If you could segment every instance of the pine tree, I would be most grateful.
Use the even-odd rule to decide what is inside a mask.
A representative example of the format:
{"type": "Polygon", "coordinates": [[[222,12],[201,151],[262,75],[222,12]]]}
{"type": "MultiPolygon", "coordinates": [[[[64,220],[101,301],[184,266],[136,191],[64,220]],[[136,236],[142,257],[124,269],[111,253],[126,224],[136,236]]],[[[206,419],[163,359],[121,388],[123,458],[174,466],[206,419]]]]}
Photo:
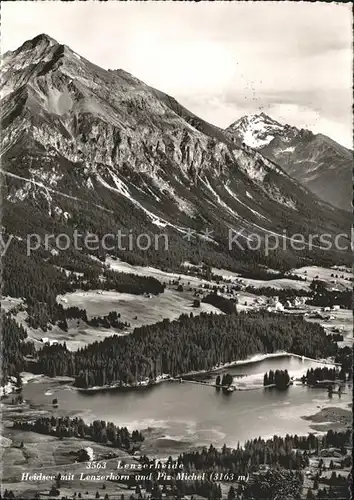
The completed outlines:
{"type": "Polygon", "coordinates": [[[228,496],[227,499],[230,500],[235,500],[236,498],[236,493],[234,487],[231,485],[228,492],[228,496]]]}

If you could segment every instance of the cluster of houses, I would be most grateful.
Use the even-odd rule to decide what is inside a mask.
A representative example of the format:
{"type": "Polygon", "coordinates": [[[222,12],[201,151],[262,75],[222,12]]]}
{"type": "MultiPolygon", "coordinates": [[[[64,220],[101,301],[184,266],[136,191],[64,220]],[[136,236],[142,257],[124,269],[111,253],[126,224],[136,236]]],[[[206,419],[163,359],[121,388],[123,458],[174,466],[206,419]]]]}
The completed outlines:
{"type": "Polygon", "coordinates": [[[284,304],[280,301],[278,296],[273,296],[268,299],[266,305],[266,309],[268,312],[279,311],[283,311],[289,309],[296,309],[300,308],[304,306],[306,301],[306,297],[295,297],[292,299],[286,300],[284,304]]]}
{"type": "Polygon", "coordinates": [[[280,311],[284,311],[285,309],[284,305],[279,301],[278,297],[274,296],[276,297],[272,297],[271,300],[268,301],[268,305],[266,306],[266,310],[269,312],[280,311]]]}
{"type": "Polygon", "coordinates": [[[335,319],[335,316],[330,314],[322,314],[325,313],[329,313],[332,311],[337,311],[341,309],[339,305],[334,305],[331,307],[327,306],[320,309],[318,309],[312,312],[312,314],[308,317],[315,319],[321,319],[326,321],[330,321],[335,319]]]}
{"type": "Polygon", "coordinates": [[[327,306],[322,308],[323,313],[324,312],[328,312],[332,310],[332,311],[339,310],[340,310],[340,305],[334,305],[331,307],[327,306]]]}

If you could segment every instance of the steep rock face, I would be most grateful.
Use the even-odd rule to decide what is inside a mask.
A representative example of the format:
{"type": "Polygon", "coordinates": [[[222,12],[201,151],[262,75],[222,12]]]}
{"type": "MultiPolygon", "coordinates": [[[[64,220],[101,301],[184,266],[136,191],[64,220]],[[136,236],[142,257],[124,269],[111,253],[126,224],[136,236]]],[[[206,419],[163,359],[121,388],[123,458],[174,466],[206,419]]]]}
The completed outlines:
{"type": "Polygon", "coordinates": [[[347,210],[351,210],[353,153],[323,134],[313,134],[310,130],[298,129],[289,125],[283,125],[263,113],[260,114],[242,117],[227,128],[226,132],[232,140],[240,144],[243,143],[259,151],[265,156],[278,164],[292,177],[297,180],[323,200],[337,207],[347,210]]]}
{"type": "MultiPolygon", "coordinates": [[[[9,211],[17,209],[16,204],[25,203],[65,224],[78,224],[77,204],[114,214],[114,224],[128,224],[128,213],[134,220],[134,224],[144,228],[153,226],[166,227],[182,236],[191,228],[199,233],[208,225],[214,229],[212,244],[220,246],[225,232],[231,228],[249,234],[256,231],[263,235],[288,229],[307,234],[312,230],[338,232],[349,223],[341,214],[315,197],[291,178],[275,163],[257,151],[242,146],[228,133],[203,121],[166,94],[150,87],[122,70],[107,71],[91,63],[67,47],[44,35],[40,35],[4,56],[1,90],[3,97],[1,103],[3,133],[1,139],[5,174],[7,179],[5,196],[10,203],[9,211]]],[[[85,220],[90,222],[92,228],[98,227],[97,217],[88,213],[85,220]]],[[[229,253],[227,248],[219,251],[229,253]]]]}
{"type": "MultiPolygon", "coordinates": [[[[3,122],[6,132],[4,147],[9,149],[18,139],[22,132],[31,127],[33,138],[47,148],[55,148],[70,161],[84,160],[88,165],[103,164],[120,168],[127,164],[136,171],[153,172],[161,162],[161,155],[178,165],[181,176],[187,176],[194,181],[200,173],[212,169],[215,174],[221,173],[223,166],[234,162],[240,155],[231,142],[222,142],[213,135],[213,126],[208,134],[201,132],[181,116],[184,112],[183,108],[163,94],[155,91],[122,70],[107,72],[98,68],[68,49],[42,36],[24,44],[23,48],[5,56],[4,70],[5,90],[11,88],[14,92],[5,97],[3,107],[3,122]],[[13,75],[10,67],[16,68],[13,75]]],[[[242,154],[241,164],[252,171],[256,162],[251,156],[242,154]]]]}
{"type": "Polygon", "coordinates": [[[242,117],[229,126],[226,130],[231,139],[237,141],[255,149],[260,149],[268,145],[276,137],[282,136],[284,140],[289,139],[295,135],[296,135],[297,129],[288,125],[282,125],[268,116],[264,113],[261,113],[242,117]]]}
{"type": "Polygon", "coordinates": [[[300,134],[284,148],[284,142],[280,139],[278,144],[274,143],[263,149],[262,153],[280,164],[288,174],[301,182],[320,198],[340,208],[351,212],[353,155],[351,151],[322,134],[310,134],[300,134]]]}

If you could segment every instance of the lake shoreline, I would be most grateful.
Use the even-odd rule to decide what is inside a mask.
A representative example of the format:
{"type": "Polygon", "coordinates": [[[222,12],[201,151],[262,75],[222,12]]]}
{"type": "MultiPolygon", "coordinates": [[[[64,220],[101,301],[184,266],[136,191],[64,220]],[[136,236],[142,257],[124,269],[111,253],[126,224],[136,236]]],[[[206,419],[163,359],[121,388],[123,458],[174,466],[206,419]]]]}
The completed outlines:
{"type": "Polygon", "coordinates": [[[244,360],[237,360],[217,366],[207,370],[192,371],[178,375],[174,377],[168,374],[163,374],[153,381],[147,380],[142,381],[135,384],[109,384],[102,386],[98,386],[83,388],[72,386],[80,392],[86,392],[90,393],[111,390],[130,390],[146,388],[159,384],[163,382],[179,381],[180,378],[185,377],[213,374],[225,369],[241,365],[245,365],[260,362],[269,359],[285,356],[290,356],[309,361],[315,362],[321,364],[327,364],[333,366],[340,366],[340,364],[331,361],[327,359],[322,359],[318,360],[308,357],[282,351],[265,354],[256,354],[244,360]]]}
{"type": "Polygon", "coordinates": [[[302,416],[301,418],[306,421],[312,422],[311,428],[315,430],[315,431],[326,432],[331,429],[337,431],[346,429],[351,428],[352,418],[352,412],[348,409],[343,408],[336,406],[329,406],[322,409],[316,413],[308,416],[302,416]]]}
{"type": "MultiPolygon", "coordinates": [[[[91,423],[95,420],[103,419],[114,422],[117,426],[126,426],[129,430],[138,429],[145,435],[144,452],[158,456],[172,455],[180,452],[182,448],[189,449],[206,446],[212,443],[219,448],[225,442],[231,447],[259,435],[259,424],[263,425],[262,437],[283,436],[287,433],[306,435],[310,433],[322,434],[329,419],[324,418],[317,422],[300,418],[304,415],[310,417],[324,407],[333,406],[347,407],[348,395],[343,397],[341,403],[335,398],[331,402],[326,396],[325,391],[320,391],[319,396],[306,389],[294,390],[290,396],[282,392],[268,392],[261,389],[252,396],[240,391],[239,397],[224,397],[221,392],[210,389],[199,390],[198,386],[177,383],[165,384],[139,391],[95,392],[84,394],[75,389],[69,379],[53,378],[38,375],[24,386],[24,405],[20,405],[21,411],[16,412],[10,397],[6,421],[15,418],[23,419],[26,415],[31,419],[53,414],[59,417],[69,416],[83,418],[85,422],[91,423]],[[182,408],[170,421],[169,405],[174,405],[174,401],[178,401],[182,408]],[[231,415],[227,422],[219,419],[219,406],[224,415],[231,415]],[[237,428],[229,424],[234,411],[237,416],[237,428]],[[122,406],[131,408],[117,416],[116,409],[122,406]],[[52,404],[52,398],[58,398],[59,406],[56,410],[52,404]],[[205,401],[205,412],[198,410],[205,401]],[[292,414],[297,417],[294,421],[286,416],[292,414]],[[322,427],[317,429],[312,426],[321,423],[322,427]],[[272,413],[275,418],[268,418],[272,413]]],[[[279,367],[304,371],[312,363],[308,361],[302,364],[300,357],[282,357],[284,353],[279,353],[271,359],[255,365],[261,356],[251,358],[252,363],[246,368],[245,363],[251,360],[243,360],[241,365],[229,373],[244,372],[252,376],[257,375],[257,384],[261,372],[279,367]]],[[[333,430],[339,427],[332,423],[333,430]]],[[[254,384],[253,378],[249,383],[254,384]]]]}

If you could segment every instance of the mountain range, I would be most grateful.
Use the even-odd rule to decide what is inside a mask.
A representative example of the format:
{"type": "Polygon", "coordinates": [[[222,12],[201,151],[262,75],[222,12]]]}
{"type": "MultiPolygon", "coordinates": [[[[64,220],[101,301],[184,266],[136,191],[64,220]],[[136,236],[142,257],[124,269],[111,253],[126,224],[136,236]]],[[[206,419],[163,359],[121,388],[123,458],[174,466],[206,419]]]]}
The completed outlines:
{"type": "Polygon", "coordinates": [[[317,134],[305,129],[299,129],[293,126],[281,124],[263,113],[245,116],[236,121],[226,129],[230,137],[240,144],[244,144],[260,152],[266,157],[281,166],[285,172],[298,181],[323,200],[335,206],[348,211],[352,211],[352,182],[353,152],[323,134],[317,134]]]}
{"type": "MultiPolygon", "coordinates": [[[[350,252],[321,250],[317,247],[302,252],[280,249],[267,255],[260,251],[245,252],[236,247],[228,248],[228,231],[240,233],[240,243],[256,232],[259,236],[300,233],[304,235],[350,233],[350,214],[336,208],[317,197],[293,177],[280,150],[285,145],[296,148],[296,159],[301,158],[299,136],[292,127],[285,128],[269,142],[267,138],[249,147],[241,142],[248,142],[247,121],[237,122],[225,131],[204,121],[162,91],[154,89],[122,69],[106,70],[92,63],[68,47],[42,33],[15,50],[4,54],[1,75],[1,95],[3,194],[3,223],[5,235],[15,234],[18,242],[33,232],[60,234],[78,229],[102,235],[122,229],[151,233],[168,232],[171,240],[169,251],[137,250],[117,251],[116,255],[135,264],[147,264],[176,269],[185,260],[236,269],[244,262],[281,268],[309,262],[334,262],[350,260],[350,252]],[[275,140],[279,149],[270,146],[275,140]]],[[[65,253],[65,267],[73,269],[82,255],[75,250],[65,253]]],[[[43,258],[57,265],[61,258],[43,248],[43,258]]]]}

